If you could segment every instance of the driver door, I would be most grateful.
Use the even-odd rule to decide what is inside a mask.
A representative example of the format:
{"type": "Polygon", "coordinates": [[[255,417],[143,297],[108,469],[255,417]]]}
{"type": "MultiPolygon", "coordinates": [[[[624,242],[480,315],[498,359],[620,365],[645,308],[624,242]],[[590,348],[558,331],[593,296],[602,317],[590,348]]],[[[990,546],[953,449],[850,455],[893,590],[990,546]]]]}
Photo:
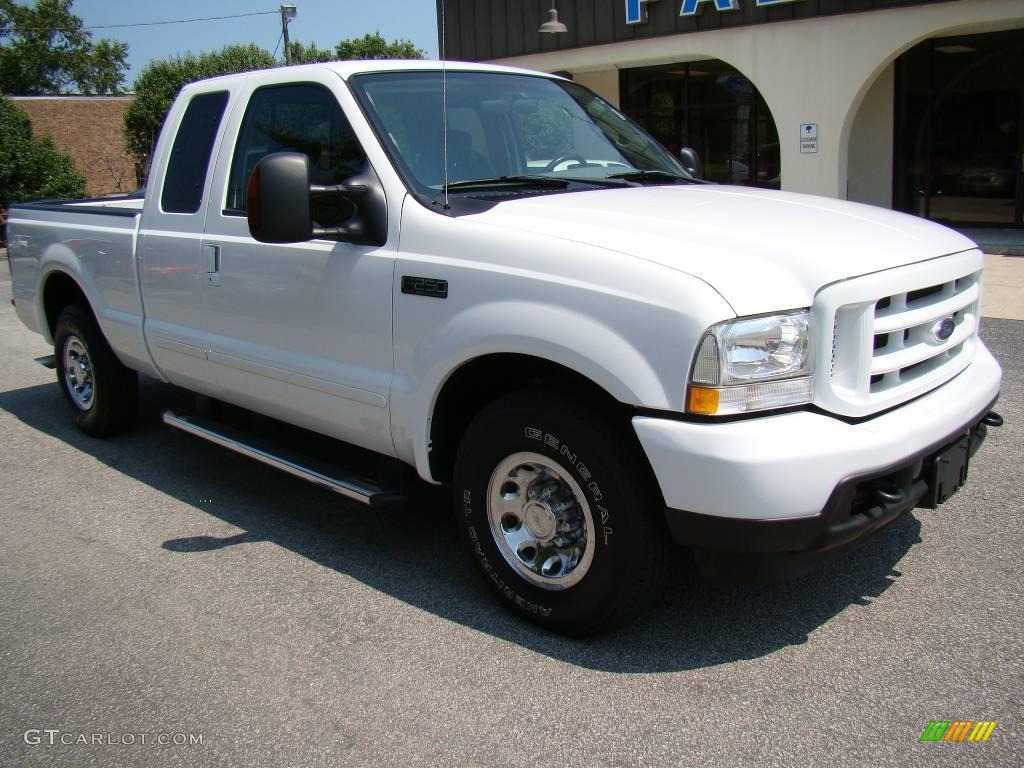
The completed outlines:
{"type": "MultiPolygon", "coordinates": [[[[207,273],[205,284],[211,370],[225,400],[379,452],[393,454],[388,404],[393,367],[391,298],[395,255],[393,242],[379,248],[325,239],[286,245],[258,243],[249,234],[246,216],[246,184],[259,159],[273,152],[302,152],[310,158],[312,184],[337,184],[363,170],[368,161],[331,88],[342,86],[337,77],[327,72],[320,81],[315,73],[307,75],[308,82],[267,86],[256,89],[233,117],[237,141],[230,158],[219,164],[214,199],[224,204],[211,207],[202,244],[207,273]]],[[[314,217],[321,226],[337,226],[353,213],[341,201],[327,196],[313,201],[314,217]]]]}

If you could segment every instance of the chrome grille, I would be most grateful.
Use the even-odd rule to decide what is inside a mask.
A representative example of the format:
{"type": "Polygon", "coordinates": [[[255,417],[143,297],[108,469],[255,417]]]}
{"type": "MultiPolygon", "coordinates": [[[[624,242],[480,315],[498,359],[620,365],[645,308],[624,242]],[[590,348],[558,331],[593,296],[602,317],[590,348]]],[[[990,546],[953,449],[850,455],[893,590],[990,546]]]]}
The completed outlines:
{"type": "Polygon", "coordinates": [[[933,373],[958,357],[963,352],[965,340],[976,335],[978,326],[975,308],[980,297],[980,272],[944,283],[886,297],[876,303],[873,332],[873,352],[869,376],[869,391],[875,393],[888,391],[933,373]],[[935,335],[935,327],[946,319],[952,319],[952,334],[944,339],[935,335]]]}
{"type": "Polygon", "coordinates": [[[864,416],[892,407],[941,385],[966,367],[971,359],[978,330],[982,257],[978,251],[972,251],[838,283],[819,292],[814,310],[819,328],[827,329],[819,348],[825,360],[831,358],[831,364],[819,373],[814,401],[825,409],[845,415],[864,416]]]}

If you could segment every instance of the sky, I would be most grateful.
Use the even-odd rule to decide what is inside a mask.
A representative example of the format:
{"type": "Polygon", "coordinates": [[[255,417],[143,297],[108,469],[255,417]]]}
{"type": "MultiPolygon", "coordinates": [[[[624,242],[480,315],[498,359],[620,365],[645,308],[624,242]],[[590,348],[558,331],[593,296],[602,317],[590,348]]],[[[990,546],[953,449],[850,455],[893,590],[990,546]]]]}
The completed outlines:
{"type": "MultiPolygon", "coordinates": [[[[91,30],[94,40],[106,37],[129,44],[127,85],[128,89],[148,61],[191,51],[195,53],[221,48],[224,44],[253,42],[271,51],[277,46],[281,33],[279,0],[176,0],[172,3],[143,0],[124,2],[116,0],[75,0],[73,10],[87,26],[92,26],[185,19],[269,11],[274,14],[222,20],[166,25],[91,30]]],[[[289,25],[290,38],[330,49],[340,40],[378,31],[388,40],[399,38],[410,39],[433,59],[438,54],[435,0],[289,0],[297,9],[297,16],[289,25]]]]}

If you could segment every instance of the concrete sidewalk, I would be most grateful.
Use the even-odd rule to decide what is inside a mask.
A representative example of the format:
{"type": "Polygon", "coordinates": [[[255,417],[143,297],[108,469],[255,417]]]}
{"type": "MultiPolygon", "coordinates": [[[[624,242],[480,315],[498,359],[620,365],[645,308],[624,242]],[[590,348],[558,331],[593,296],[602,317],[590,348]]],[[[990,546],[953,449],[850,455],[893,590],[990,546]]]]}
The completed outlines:
{"type": "MultiPolygon", "coordinates": [[[[987,255],[983,287],[982,316],[1015,320],[1024,320],[1024,257],[993,255],[987,255]]],[[[5,249],[0,248],[0,282],[6,282],[10,280],[5,249]]]]}
{"type": "Polygon", "coordinates": [[[1015,320],[1024,320],[1024,257],[993,255],[987,255],[983,283],[982,316],[1015,320]]]}

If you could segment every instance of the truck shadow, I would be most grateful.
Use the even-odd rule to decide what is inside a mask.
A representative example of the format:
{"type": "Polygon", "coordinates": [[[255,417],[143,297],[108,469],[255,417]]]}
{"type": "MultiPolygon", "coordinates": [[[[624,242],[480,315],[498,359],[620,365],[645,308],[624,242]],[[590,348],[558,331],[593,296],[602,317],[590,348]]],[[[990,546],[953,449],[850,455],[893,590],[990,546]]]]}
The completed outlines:
{"type": "Polygon", "coordinates": [[[682,550],[658,605],[629,627],[598,638],[574,641],[544,632],[509,614],[494,601],[463,551],[445,498],[428,487],[401,510],[374,511],[202,441],[172,431],[159,421],[160,410],[192,403],[189,393],[143,378],[139,422],[135,431],[113,440],[97,440],[81,434],[71,424],[56,386],[48,384],[0,393],[0,407],[30,427],[58,439],[138,481],[191,505],[244,531],[226,538],[188,535],[147,544],[182,557],[203,557],[207,551],[259,541],[271,542],[437,616],[571,664],[599,671],[629,673],[681,671],[760,657],[807,640],[809,634],[852,605],[864,610],[900,576],[894,566],[919,539],[920,522],[908,515],[875,537],[870,545],[809,576],[791,582],[753,587],[710,584],[691,575],[682,550]],[[200,506],[199,499],[216,499],[200,506]]]}

